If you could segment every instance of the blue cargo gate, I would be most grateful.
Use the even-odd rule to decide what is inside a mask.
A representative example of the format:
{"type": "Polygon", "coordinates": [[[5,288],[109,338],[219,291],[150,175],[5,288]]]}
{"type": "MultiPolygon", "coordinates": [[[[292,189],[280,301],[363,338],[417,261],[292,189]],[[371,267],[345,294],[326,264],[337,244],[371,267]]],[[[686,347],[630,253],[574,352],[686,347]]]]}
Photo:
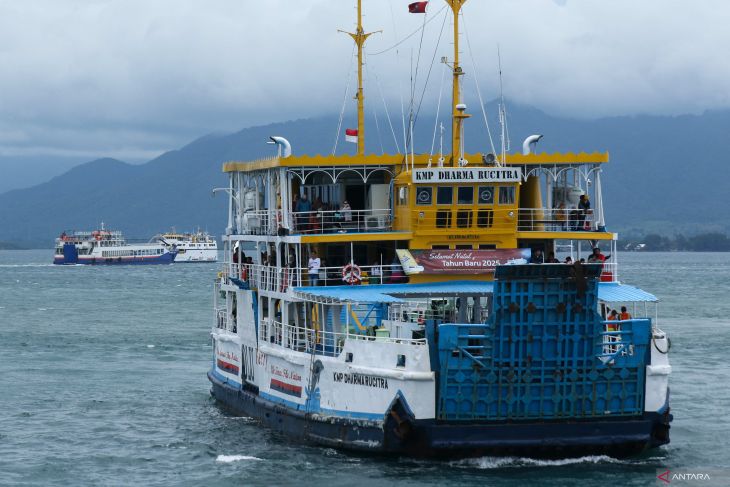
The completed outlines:
{"type": "Polygon", "coordinates": [[[549,420],[640,416],[644,409],[645,369],[651,330],[651,320],[634,320],[621,323],[620,330],[610,330],[597,312],[597,294],[600,266],[584,266],[585,275],[577,275],[571,266],[508,266],[498,268],[495,278],[493,311],[487,324],[443,324],[438,327],[439,381],[437,416],[440,420],[489,421],[549,420]]]}

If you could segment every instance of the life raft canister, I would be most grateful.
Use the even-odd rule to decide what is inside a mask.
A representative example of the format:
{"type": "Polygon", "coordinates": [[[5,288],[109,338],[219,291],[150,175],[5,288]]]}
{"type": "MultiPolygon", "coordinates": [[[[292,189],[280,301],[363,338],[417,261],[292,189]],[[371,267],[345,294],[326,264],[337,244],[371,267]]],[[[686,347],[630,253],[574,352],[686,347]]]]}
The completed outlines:
{"type": "Polygon", "coordinates": [[[358,284],[361,282],[361,269],[355,264],[347,264],[342,271],[342,280],[347,283],[351,285],[358,284]]]}

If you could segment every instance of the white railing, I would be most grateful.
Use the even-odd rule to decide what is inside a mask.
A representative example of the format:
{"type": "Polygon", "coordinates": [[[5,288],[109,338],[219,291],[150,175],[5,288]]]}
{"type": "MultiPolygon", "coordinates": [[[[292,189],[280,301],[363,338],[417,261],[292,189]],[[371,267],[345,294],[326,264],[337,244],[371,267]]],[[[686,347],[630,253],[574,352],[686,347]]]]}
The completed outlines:
{"type": "Polygon", "coordinates": [[[318,286],[338,286],[354,284],[361,285],[389,283],[401,283],[407,281],[400,265],[384,265],[358,266],[360,275],[347,273],[343,277],[343,267],[320,267],[318,273],[310,273],[309,268],[281,267],[253,264],[243,264],[227,263],[224,277],[232,277],[248,284],[251,288],[263,291],[284,293],[293,287],[318,286]]]}
{"type": "Polygon", "coordinates": [[[392,231],[392,224],[391,213],[389,209],[369,209],[367,210],[353,210],[294,212],[293,216],[294,228],[291,233],[306,234],[356,233],[392,231]]]}
{"type": "Polygon", "coordinates": [[[387,342],[421,346],[426,345],[426,339],[406,339],[380,335],[376,336],[364,335],[353,333],[324,331],[293,325],[288,325],[278,322],[263,319],[259,324],[259,340],[293,350],[328,356],[338,356],[342,351],[347,340],[362,340],[377,343],[387,342]]]}
{"type": "Polygon", "coordinates": [[[594,220],[594,215],[592,210],[569,209],[555,208],[551,209],[547,208],[520,208],[518,211],[518,231],[552,231],[556,232],[577,231],[597,231],[597,224],[594,220]]]}

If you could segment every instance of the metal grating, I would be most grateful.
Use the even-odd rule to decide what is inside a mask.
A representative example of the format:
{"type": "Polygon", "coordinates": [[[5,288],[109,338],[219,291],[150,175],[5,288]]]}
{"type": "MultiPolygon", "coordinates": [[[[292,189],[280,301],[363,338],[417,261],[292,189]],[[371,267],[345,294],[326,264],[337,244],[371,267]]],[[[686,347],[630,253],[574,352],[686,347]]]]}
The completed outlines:
{"type": "Polygon", "coordinates": [[[644,407],[644,376],[651,325],[650,320],[635,320],[623,323],[620,331],[608,332],[596,311],[598,280],[595,276],[588,277],[580,286],[584,291],[579,293],[577,280],[572,278],[539,276],[532,269],[528,272],[517,271],[495,282],[494,309],[489,323],[482,325],[440,325],[438,342],[440,365],[438,417],[445,420],[488,420],[492,421],[574,419],[642,415],[644,407]]]}

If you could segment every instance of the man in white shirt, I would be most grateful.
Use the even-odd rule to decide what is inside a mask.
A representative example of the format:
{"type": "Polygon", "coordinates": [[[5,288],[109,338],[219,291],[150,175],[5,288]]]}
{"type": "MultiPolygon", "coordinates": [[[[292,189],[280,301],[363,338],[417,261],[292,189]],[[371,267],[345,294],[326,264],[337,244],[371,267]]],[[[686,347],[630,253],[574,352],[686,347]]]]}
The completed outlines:
{"type": "Polygon", "coordinates": [[[317,254],[316,250],[312,250],[308,263],[308,271],[309,281],[311,286],[317,286],[319,279],[319,274],[321,263],[320,259],[317,254]]]}

